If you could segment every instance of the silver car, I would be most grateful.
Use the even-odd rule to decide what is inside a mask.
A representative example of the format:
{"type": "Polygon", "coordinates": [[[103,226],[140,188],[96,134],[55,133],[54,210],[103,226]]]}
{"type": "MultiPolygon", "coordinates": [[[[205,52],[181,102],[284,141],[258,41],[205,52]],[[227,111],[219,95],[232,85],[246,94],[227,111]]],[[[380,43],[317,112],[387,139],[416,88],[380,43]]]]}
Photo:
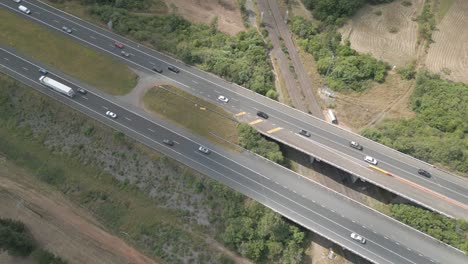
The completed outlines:
{"type": "Polygon", "coordinates": [[[376,165],[378,164],[376,163],[378,163],[376,159],[370,156],[366,156],[364,159],[365,161],[371,164],[376,165]]]}
{"type": "Polygon", "coordinates": [[[360,242],[360,243],[364,244],[366,243],[366,239],[360,235],[359,234],[352,232],[354,233],[351,233],[350,237],[355,240],[360,242]]]}
{"type": "Polygon", "coordinates": [[[114,119],[118,116],[114,113],[110,111],[107,111],[106,114],[106,116],[110,117],[114,119]]]}
{"type": "Polygon", "coordinates": [[[203,146],[199,146],[198,150],[203,153],[205,154],[209,154],[210,152],[210,150],[203,146]]]}

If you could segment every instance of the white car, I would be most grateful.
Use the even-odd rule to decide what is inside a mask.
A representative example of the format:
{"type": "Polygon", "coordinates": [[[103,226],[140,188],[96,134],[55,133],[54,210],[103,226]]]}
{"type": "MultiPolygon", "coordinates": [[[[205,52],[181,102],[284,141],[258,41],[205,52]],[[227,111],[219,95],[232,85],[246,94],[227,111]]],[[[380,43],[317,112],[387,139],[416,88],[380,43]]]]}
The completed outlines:
{"type": "Polygon", "coordinates": [[[209,154],[210,152],[210,150],[203,146],[199,146],[198,150],[203,153],[205,154],[209,154]]]}
{"type": "Polygon", "coordinates": [[[110,111],[107,111],[106,114],[106,116],[108,116],[114,119],[118,116],[114,113],[110,111]]]}
{"type": "Polygon", "coordinates": [[[364,159],[365,161],[371,164],[376,165],[378,164],[376,163],[378,163],[376,159],[370,156],[366,156],[364,159]]]}
{"type": "Polygon", "coordinates": [[[19,3],[22,1],[20,0],[13,0],[14,2],[19,3]]]}
{"type": "Polygon", "coordinates": [[[218,100],[222,102],[227,103],[229,102],[229,99],[226,97],[222,95],[221,94],[218,98],[218,100]]]}
{"type": "Polygon", "coordinates": [[[353,232],[354,233],[351,233],[350,237],[355,240],[361,242],[359,243],[365,244],[366,242],[365,238],[358,234],[353,232]]]}

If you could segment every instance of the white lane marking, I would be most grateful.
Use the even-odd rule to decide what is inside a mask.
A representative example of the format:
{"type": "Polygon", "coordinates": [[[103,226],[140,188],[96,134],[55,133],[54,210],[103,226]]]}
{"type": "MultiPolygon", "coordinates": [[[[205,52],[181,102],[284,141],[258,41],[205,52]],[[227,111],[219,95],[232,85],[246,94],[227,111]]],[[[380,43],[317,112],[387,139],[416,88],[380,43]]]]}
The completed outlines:
{"type": "Polygon", "coordinates": [[[108,108],[104,106],[101,107],[105,109],[108,110],[108,108]]]}
{"type": "Polygon", "coordinates": [[[133,120],[127,117],[124,118],[128,120],[128,121],[132,121],[133,120]]]}
{"type": "Polygon", "coordinates": [[[89,99],[85,96],[80,96],[83,98],[87,100],[89,99]]]}
{"type": "MultiPolygon", "coordinates": [[[[292,202],[295,203],[313,213],[341,227],[341,225],[311,210],[289,198],[267,187],[256,181],[229,168],[211,159],[214,162],[234,172],[247,179],[254,182],[263,187],[292,202]]],[[[268,198],[267,196],[260,193],[255,190],[221,174],[206,165],[196,161],[180,152],[174,151],[180,155],[210,170],[224,178],[240,185],[245,188],[250,190],[255,193],[264,197],[264,198],[268,198]]],[[[169,148],[145,135],[140,133],[129,127],[123,125],[112,119],[107,119],[113,122],[128,129],[152,142],[164,147],[169,148]]],[[[296,214],[309,221],[314,222],[313,220],[306,217],[297,212],[294,211],[276,201],[270,201],[296,214]]],[[[343,238],[348,241],[350,241],[347,236],[343,236],[320,224],[316,222],[314,223],[318,225],[339,237],[343,238]]],[[[366,251],[375,256],[383,260],[388,261],[380,256],[369,250],[361,246],[359,246],[362,250],[366,251]]],[[[98,114],[98,112],[80,103],[69,98],[69,100],[74,102],[89,110],[98,114]]],[[[31,81],[36,82],[28,77],[9,68],[12,71],[18,74],[31,81]]],[[[196,142],[174,132],[172,132],[194,143],[196,142]]],[[[271,210],[277,211],[277,210],[267,205],[271,210]]],[[[404,259],[405,258],[395,253],[395,255],[399,256],[404,259]]],[[[265,177],[258,173],[256,173],[260,176],[265,177]]],[[[345,229],[349,230],[349,229],[342,226],[345,229]]],[[[102,99],[107,100],[107,99],[101,97],[102,99]]],[[[145,120],[150,121],[143,117],[145,120]]],[[[99,97],[101,96],[95,94],[99,97]]],[[[163,127],[167,130],[169,129],[163,127]]],[[[197,154],[202,155],[197,152],[197,154]]],[[[332,241],[337,242],[332,239],[332,241]]],[[[353,251],[352,249],[349,250],[353,251]]]]}
{"type": "MultiPolygon", "coordinates": [[[[267,186],[263,185],[255,180],[248,177],[238,172],[211,158],[207,156],[194,151],[196,153],[201,156],[205,157],[211,161],[231,171],[248,180],[253,182],[274,193],[293,203],[318,216],[333,223],[338,226],[352,233],[352,230],[324,216],[317,212],[316,212],[294,200],[272,189],[267,186]]],[[[404,257],[393,251],[382,246],[374,241],[367,239],[370,241],[374,242],[377,246],[394,254],[395,255],[412,263],[416,263],[404,257]]],[[[344,238],[348,241],[353,241],[347,237],[349,236],[344,236],[334,233],[338,236],[344,238]]],[[[297,212],[293,211],[294,212],[304,218],[310,220],[310,219],[297,212]]],[[[333,233],[333,231],[325,227],[324,228],[333,233]]],[[[259,173],[255,173],[261,176],[266,177],[259,173]]],[[[271,201],[276,203],[281,206],[280,204],[272,200],[271,201]]],[[[215,153],[219,155],[219,153],[213,152],[215,153]]],[[[325,208],[322,204],[320,205],[325,208]]],[[[287,209],[292,211],[290,208],[287,209]]],[[[376,254],[371,252],[369,253],[376,254]]],[[[315,223],[319,225],[321,224],[315,223]]]]}
{"type": "Polygon", "coordinates": [[[95,37],[90,35],[89,37],[93,39],[97,39],[95,37]]]}
{"type": "Polygon", "coordinates": [[[193,83],[198,84],[199,84],[197,81],[193,80],[192,81],[193,83]]]}
{"type": "Polygon", "coordinates": [[[155,65],[155,63],[150,61],[149,63],[153,65],[155,65]]]}
{"type": "MultiPolygon", "coordinates": [[[[93,24],[82,19],[78,17],[67,13],[59,9],[47,4],[40,1],[43,4],[61,13],[74,18],[80,21],[80,22],[99,29],[118,38],[125,40],[125,42],[135,45],[139,48],[141,46],[152,52],[159,54],[160,56],[170,58],[181,63],[179,60],[172,58],[167,55],[145,46],[107,30],[98,27],[93,24]]],[[[425,163],[427,165],[432,165],[408,155],[400,152],[396,150],[374,141],[368,139],[358,134],[353,133],[344,129],[340,127],[333,126],[334,128],[338,128],[343,132],[347,133],[351,135],[357,136],[363,139],[374,143],[395,152],[396,153],[413,159],[419,162],[425,163]]],[[[182,71],[185,71],[190,74],[213,84],[223,89],[239,95],[253,102],[266,106],[266,105],[260,102],[254,100],[246,96],[242,95],[231,89],[224,87],[191,72],[182,69],[182,71]]],[[[77,25],[91,31],[96,33],[108,39],[113,40],[113,39],[99,32],[88,27],[85,27],[69,19],[57,14],[51,12],[39,6],[29,3],[43,10],[77,25]]],[[[280,104],[284,107],[297,112],[304,115],[305,113],[297,109],[288,106],[280,102],[274,100],[270,98],[264,96],[262,97],[266,99],[278,104],[280,104]]],[[[131,46],[128,47],[163,62],[169,63],[162,59],[157,58],[154,56],[131,46]]],[[[307,117],[312,118],[327,125],[331,125],[325,121],[307,114],[307,117]]],[[[318,126],[316,127],[326,133],[330,133],[338,137],[342,137],[331,131],[326,131],[318,126]]],[[[241,86],[234,83],[228,82],[233,85],[252,92],[246,88],[241,86]]],[[[278,119],[291,125],[291,123],[279,118],[278,119]]],[[[296,116],[285,114],[294,119],[296,116]]],[[[297,119],[300,122],[306,123],[308,122],[297,119]]],[[[227,81],[218,77],[221,81],[227,82],[227,81]]],[[[166,77],[180,84],[180,83],[176,81],[171,78],[166,77]]],[[[16,12],[20,13],[18,10],[14,9],[16,12]]],[[[410,164],[404,163],[408,166],[410,164]]],[[[187,85],[182,84],[183,86],[187,85]]]]}
{"type": "Polygon", "coordinates": [[[148,130],[154,133],[155,131],[155,130],[148,128],[147,127],[148,130]]]}
{"type": "MultiPolygon", "coordinates": [[[[323,189],[332,193],[338,197],[342,198],[367,209],[375,213],[384,217],[388,220],[406,227],[412,230],[417,232],[422,235],[435,241],[442,243],[434,238],[424,233],[409,226],[396,221],[396,220],[369,207],[358,203],[350,198],[339,193],[319,183],[314,182],[317,186],[323,189]]],[[[166,127],[160,124],[157,124],[153,121],[130,110],[126,109],[129,112],[165,129],[189,141],[195,142],[185,136],[173,131],[166,127]]],[[[242,167],[263,177],[269,179],[269,178],[239,163],[234,160],[224,157],[228,160],[242,167]]],[[[37,67],[40,67],[24,59],[4,49],[0,48],[0,49],[9,54],[37,67]]],[[[96,93],[95,95],[108,102],[112,104],[117,105],[113,102],[109,101],[108,99],[103,97],[96,93]]],[[[35,81],[12,69],[9,70],[13,71],[25,78],[35,82],[35,81]]],[[[284,169],[300,177],[304,178],[305,177],[288,169],[281,167],[284,169]]],[[[443,244],[453,249],[463,253],[463,252],[443,242],[443,244]]],[[[77,87],[81,87],[70,81],[69,82],[77,87]]],[[[129,129],[140,135],[140,133],[130,128],[129,129]]],[[[260,156],[257,156],[264,160],[268,162],[268,160],[260,156]]],[[[97,113],[97,112],[83,105],[85,107],[97,113]]],[[[315,200],[312,200],[313,203],[316,203],[315,200]]],[[[305,208],[302,204],[300,206],[305,208]]],[[[378,246],[383,248],[382,246],[378,245],[378,246]]],[[[157,144],[162,145],[157,142],[157,144]]],[[[309,209],[309,211],[314,212],[309,209]]],[[[147,136],[141,135],[145,137],[147,136]]]]}
{"type": "Polygon", "coordinates": [[[181,144],[177,141],[174,141],[174,143],[179,144],[181,144]]]}
{"type": "Polygon", "coordinates": [[[25,70],[28,71],[28,68],[24,67],[21,68],[25,70]]]}
{"type": "Polygon", "coordinates": [[[59,21],[54,19],[53,21],[57,23],[59,23],[59,21]]]}
{"type": "MultiPolygon", "coordinates": [[[[181,70],[215,85],[222,88],[222,89],[227,90],[227,88],[220,85],[193,73],[192,72],[181,69],[181,70]]],[[[85,28],[79,24],[66,18],[51,12],[40,7],[35,5],[35,6],[44,10],[45,11],[62,18],[82,27],[85,28]]],[[[167,63],[166,61],[155,57],[152,55],[145,52],[144,52],[130,46],[128,47],[131,48],[148,56],[150,56],[159,60],[167,63]]],[[[255,101],[240,94],[232,90],[228,90],[241,96],[251,100],[251,101],[261,105],[266,106],[266,105],[260,102],[256,101],[255,101]]],[[[86,29],[94,32],[108,39],[112,39],[107,36],[101,33],[89,28],[86,28],[86,29]]],[[[277,119],[287,123],[292,126],[297,128],[297,126],[280,118],[275,117],[277,118],[277,119]]],[[[297,109],[291,108],[283,104],[282,105],[296,111],[298,111],[303,114],[305,114],[297,109]]],[[[166,55],[161,53],[148,48],[148,49],[152,51],[160,54],[164,56],[168,56],[166,55]]],[[[139,44],[124,38],[127,41],[131,43],[136,44],[140,46],[139,44]]],[[[62,13],[69,15],[69,14],[66,13],[60,10],[53,7],[51,7],[61,12],[62,13]]],[[[184,84],[180,83],[176,81],[171,78],[168,78],[184,86],[187,86],[184,84]]],[[[325,123],[328,124],[327,122],[323,121],[324,120],[317,119],[317,120],[325,123]]],[[[328,131],[324,131],[321,127],[316,127],[320,130],[326,132],[328,131]]],[[[458,193],[446,187],[444,187],[445,189],[458,193]]],[[[233,84],[244,89],[247,89],[243,87],[236,84],[233,84]]],[[[338,137],[342,137],[332,132],[331,133],[338,137]]],[[[133,62],[131,62],[141,67],[143,67],[143,66],[133,62]]],[[[286,115],[290,116],[291,118],[295,118],[294,117],[286,113],[286,115]]],[[[81,19],[71,15],[70,16],[74,17],[82,21],[81,19]]],[[[101,49],[103,49],[93,44],[90,44],[101,49]]],[[[330,140],[327,140],[332,143],[337,143],[330,140]]],[[[399,153],[401,152],[399,152],[390,148],[388,148],[399,153]]],[[[37,20],[45,24],[48,24],[39,20],[37,20]]],[[[95,26],[90,23],[85,22],[90,25],[95,26]]],[[[434,184],[436,184],[435,183],[428,181],[429,183],[434,184]]],[[[350,132],[348,131],[342,129],[342,130],[347,132],[348,133],[350,132]]],[[[198,84],[199,83],[193,80],[192,81],[198,84]]],[[[264,98],[266,98],[271,100],[270,98],[266,97],[264,98]]],[[[298,121],[302,122],[304,121],[302,121],[298,119],[298,121]]],[[[273,100],[276,103],[280,103],[278,102],[273,100]]],[[[114,34],[111,32],[107,32],[112,34],[114,34]]],[[[404,163],[407,165],[411,166],[411,165],[404,163]]],[[[344,145],[340,144],[338,144],[342,146],[344,145]]],[[[118,37],[122,38],[121,36],[118,37]]]]}
{"type": "Polygon", "coordinates": [[[214,90],[214,92],[220,94],[221,92],[217,90],[214,90]]]}
{"type": "Polygon", "coordinates": [[[4,56],[4,60],[9,61],[9,59],[5,57],[4,56]]]}

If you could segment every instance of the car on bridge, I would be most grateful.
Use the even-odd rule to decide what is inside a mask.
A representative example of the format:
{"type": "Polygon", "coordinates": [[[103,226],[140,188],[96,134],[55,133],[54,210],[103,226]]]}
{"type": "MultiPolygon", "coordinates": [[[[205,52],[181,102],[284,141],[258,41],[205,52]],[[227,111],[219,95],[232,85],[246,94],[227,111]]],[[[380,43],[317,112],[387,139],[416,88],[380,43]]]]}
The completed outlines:
{"type": "Polygon", "coordinates": [[[205,154],[209,154],[210,152],[210,150],[203,146],[199,146],[198,150],[203,153],[205,154]]]}
{"type": "Polygon", "coordinates": [[[120,49],[123,49],[125,47],[122,43],[116,42],[114,42],[114,46],[120,49]]]}
{"type": "Polygon", "coordinates": [[[63,31],[69,34],[73,33],[72,32],[72,29],[69,28],[65,26],[63,26],[62,29],[63,31]]]}
{"type": "Polygon", "coordinates": [[[418,174],[419,174],[428,178],[431,178],[431,174],[427,171],[422,169],[418,169],[418,174]]]}
{"type": "Polygon", "coordinates": [[[306,137],[310,137],[311,136],[310,132],[306,131],[308,130],[301,129],[299,132],[299,134],[306,137]]]}
{"type": "Polygon", "coordinates": [[[218,100],[222,102],[227,103],[229,102],[229,99],[226,97],[222,95],[221,94],[218,98],[218,100]]]}
{"type": "Polygon", "coordinates": [[[361,146],[359,143],[358,143],[354,141],[350,141],[350,145],[351,147],[359,150],[363,150],[362,144],[361,146]]]}
{"type": "Polygon", "coordinates": [[[174,145],[174,141],[173,141],[169,139],[163,139],[163,143],[169,146],[173,146],[174,145]]]}
{"type": "Polygon", "coordinates": [[[107,111],[106,114],[106,116],[111,117],[113,119],[117,118],[117,115],[114,113],[110,111],[107,111]]]}
{"type": "Polygon", "coordinates": [[[350,237],[355,240],[360,242],[360,243],[364,244],[366,243],[366,239],[360,235],[356,233],[355,234],[354,232],[350,234],[350,237]]]}
{"type": "Polygon", "coordinates": [[[268,119],[269,118],[268,114],[264,113],[266,112],[258,111],[257,114],[257,116],[264,118],[264,119],[268,119]]]}
{"type": "Polygon", "coordinates": [[[365,156],[364,160],[369,163],[375,165],[377,165],[378,161],[374,158],[370,156],[365,156]]]}
{"type": "Polygon", "coordinates": [[[168,66],[168,69],[173,72],[175,73],[179,73],[181,71],[179,69],[174,66],[168,66]]]}

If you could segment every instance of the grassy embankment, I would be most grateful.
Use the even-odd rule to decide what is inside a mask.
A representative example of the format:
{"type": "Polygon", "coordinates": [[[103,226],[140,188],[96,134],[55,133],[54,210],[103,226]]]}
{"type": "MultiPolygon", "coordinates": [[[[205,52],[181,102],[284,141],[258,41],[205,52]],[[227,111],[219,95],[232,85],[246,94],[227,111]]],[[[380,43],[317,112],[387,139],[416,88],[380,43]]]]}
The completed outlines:
{"type": "Polygon", "coordinates": [[[232,115],[226,112],[220,107],[216,105],[171,86],[164,86],[156,87],[149,90],[145,95],[143,99],[145,108],[158,115],[191,130],[191,131],[212,141],[228,148],[234,150],[239,142],[237,128],[236,129],[237,122],[233,119],[232,115]]]}
{"type": "MultiPolygon", "coordinates": [[[[228,258],[217,248],[211,248],[204,239],[210,233],[204,231],[205,227],[198,224],[194,215],[183,207],[185,196],[196,197],[194,184],[209,186],[208,179],[199,179],[188,169],[137,144],[118,133],[86,118],[55,101],[40,95],[0,74],[0,153],[15,164],[31,172],[30,177],[34,177],[61,191],[65,196],[77,204],[91,211],[107,229],[157,260],[162,259],[168,263],[181,263],[181,259],[190,259],[196,262],[205,263],[215,260],[228,258]],[[12,97],[21,100],[19,104],[13,102],[12,97]],[[117,180],[117,175],[126,179],[117,180]],[[111,161],[108,165],[104,161],[111,161]],[[153,190],[153,195],[148,194],[153,190]]],[[[189,206],[198,206],[193,200],[189,206]]]]}
{"type": "Polygon", "coordinates": [[[0,9],[0,15],[1,19],[0,28],[0,44],[13,47],[20,52],[44,63],[65,73],[104,91],[114,95],[122,95],[130,92],[136,84],[138,76],[130,70],[127,66],[108,56],[92,49],[86,47],[58,32],[32,22],[20,16],[2,9],[0,9]]]}

